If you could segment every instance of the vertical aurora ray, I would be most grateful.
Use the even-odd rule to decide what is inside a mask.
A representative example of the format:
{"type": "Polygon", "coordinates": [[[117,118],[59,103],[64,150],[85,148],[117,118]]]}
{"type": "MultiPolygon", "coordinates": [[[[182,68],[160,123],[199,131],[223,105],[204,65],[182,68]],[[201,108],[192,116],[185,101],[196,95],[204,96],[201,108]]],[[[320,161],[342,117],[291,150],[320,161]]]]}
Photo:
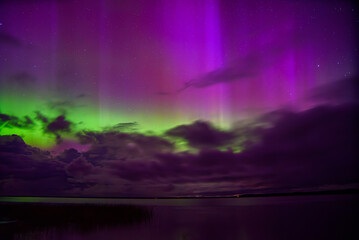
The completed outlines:
{"type": "MultiPolygon", "coordinates": [[[[221,29],[221,25],[219,13],[219,8],[217,0],[212,0],[205,3],[205,39],[206,44],[205,59],[205,71],[208,72],[213,71],[223,66],[223,56],[221,36],[222,36],[221,29]]],[[[220,84],[215,90],[214,88],[210,94],[209,93],[210,99],[207,100],[210,102],[211,113],[210,116],[215,116],[214,118],[210,117],[213,121],[221,126],[223,123],[225,116],[226,103],[224,99],[226,95],[226,86],[220,84]]]]}
{"type": "Polygon", "coordinates": [[[99,51],[99,85],[98,89],[99,101],[99,115],[100,119],[99,120],[100,126],[103,121],[100,121],[104,118],[107,118],[106,113],[104,109],[106,106],[106,100],[105,98],[108,87],[109,71],[107,71],[110,65],[111,58],[110,57],[109,38],[110,38],[108,29],[112,26],[110,26],[111,23],[106,13],[108,10],[106,1],[101,1],[99,8],[100,15],[99,13],[99,47],[98,45],[99,51]]]}

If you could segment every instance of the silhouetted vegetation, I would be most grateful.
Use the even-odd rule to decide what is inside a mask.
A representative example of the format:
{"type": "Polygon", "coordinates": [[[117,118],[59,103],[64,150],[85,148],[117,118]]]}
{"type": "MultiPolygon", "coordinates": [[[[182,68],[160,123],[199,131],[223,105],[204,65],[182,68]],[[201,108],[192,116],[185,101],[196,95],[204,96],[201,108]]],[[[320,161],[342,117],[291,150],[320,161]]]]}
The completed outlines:
{"type": "Polygon", "coordinates": [[[139,223],[150,220],[152,216],[152,210],[144,207],[125,205],[115,205],[105,204],[101,205],[91,204],[61,204],[27,203],[0,203],[0,219],[4,224],[0,224],[1,232],[23,233],[24,232],[42,230],[53,228],[60,229],[72,228],[78,231],[90,231],[102,227],[109,227],[121,225],[127,225],[139,223]]]}

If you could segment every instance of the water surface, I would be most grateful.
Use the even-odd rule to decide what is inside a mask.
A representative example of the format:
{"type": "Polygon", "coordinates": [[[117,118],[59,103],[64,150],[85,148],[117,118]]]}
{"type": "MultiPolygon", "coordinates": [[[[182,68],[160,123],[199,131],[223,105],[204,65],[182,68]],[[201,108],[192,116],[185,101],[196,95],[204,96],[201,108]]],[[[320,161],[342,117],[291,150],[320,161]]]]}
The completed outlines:
{"type": "MultiPolygon", "coordinates": [[[[85,239],[93,240],[102,239],[229,239],[257,240],[272,239],[359,239],[359,218],[358,195],[329,195],[325,196],[301,196],[212,199],[113,199],[91,198],[0,198],[0,202],[24,202],[53,204],[106,205],[132,205],[147,209],[151,214],[146,218],[126,224],[121,221],[117,224],[105,225],[100,224],[84,231],[75,225],[64,227],[51,226],[44,228],[35,229],[31,231],[19,232],[16,227],[8,227],[3,236],[9,239],[53,239],[57,240],[64,239],[76,240],[85,239]]],[[[131,213],[127,212],[125,218],[131,213]]],[[[95,219],[87,219],[93,222],[95,219]]],[[[91,217],[96,219],[96,215],[91,217]]]]}

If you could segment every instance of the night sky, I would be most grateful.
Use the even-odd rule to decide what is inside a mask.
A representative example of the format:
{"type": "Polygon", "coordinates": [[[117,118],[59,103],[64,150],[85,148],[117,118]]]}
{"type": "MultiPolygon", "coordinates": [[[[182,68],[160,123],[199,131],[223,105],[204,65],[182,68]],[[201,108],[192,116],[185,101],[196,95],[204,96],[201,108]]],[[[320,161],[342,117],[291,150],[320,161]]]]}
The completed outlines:
{"type": "Polygon", "coordinates": [[[189,196],[223,196],[247,193],[263,193],[330,190],[359,188],[359,169],[355,130],[358,119],[358,60],[357,37],[359,22],[358,14],[359,8],[350,1],[261,0],[176,0],[124,1],[108,0],[1,0],[0,5],[0,196],[101,196],[126,197],[189,196]]]}

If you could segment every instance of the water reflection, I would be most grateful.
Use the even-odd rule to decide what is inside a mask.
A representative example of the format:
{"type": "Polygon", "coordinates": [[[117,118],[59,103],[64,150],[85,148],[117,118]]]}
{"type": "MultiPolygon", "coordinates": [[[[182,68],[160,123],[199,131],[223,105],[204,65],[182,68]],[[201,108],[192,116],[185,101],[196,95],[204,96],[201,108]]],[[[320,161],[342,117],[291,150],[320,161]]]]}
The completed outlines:
{"type": "Polygon", "coordinates": [[[252,199],[175,199],[137,200],[138,206],[121,205],[123,200],[112,200],[110,204],[108,200],[104,200],[102,205],[86,204],[31,204],[2,204],[0,209],[2,216],[4,210],[13,217],[22,218],[25,225],[14,224],[11,235],[7,229],[8,239],[52,239],[57,240],[64,239],[77,240],[84,239],[91,240],[104,239],[108,240],[123,239],[204,239],[208,240],[217,239],[264,240],[279,239],[359,239],[358,217],[359,211],[357,201],[359,196],[306,196],[299,197],[258,198],[252,199]]]}
{"type": "Polygon", "coordinates": [[[86,234],[92,231],[100,229],[108,229],[120,226],[126,226],[150,220],[152,216],[152,212],[150,208],[127,205],[99,204],[77,204],[23,203],[1,203],[0,208],[1,218],[2,224],[0,225],[2,238],[5,236],[10,239],[19,238],[30,235],[33,238],[40,235],[46,231],[47,236],[50,233],[62,233],[68,231],[73,232],[77,232],[81,234],[86,234]]]}

